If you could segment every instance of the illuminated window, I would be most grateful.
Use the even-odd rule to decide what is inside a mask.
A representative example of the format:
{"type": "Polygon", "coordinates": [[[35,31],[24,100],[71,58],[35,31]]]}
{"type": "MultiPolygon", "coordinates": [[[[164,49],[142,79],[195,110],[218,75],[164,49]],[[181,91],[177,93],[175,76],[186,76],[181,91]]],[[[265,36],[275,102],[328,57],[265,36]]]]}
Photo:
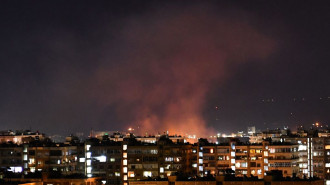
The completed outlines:
{"type": "Polygon", "coordinates": [[[127,175],[124,175],[124,176],[123,180],[126,181],[127,181],[128,178],[127,175]]]}
{"type": "Polygon", "coordinates": [[[235,156],[235,152],[233,150],[231,153],[232,158],[233,157],[235,156]]]}
{"type": "Polygon", "coordinates": [[[203,171],[203,166],[199,166],[199,171],[203,171]]]}
{"type": "Polygon", "coordinates": [[[89,166],[91,165],[91,160],[89,158],[86,163],[88,167],[89,166]]]}
{"type": "Polygon", "coordinates": [[[268,151],[264,151],[264,156],[268,156],[268,151]]]}
{"type": "Polygon", "coordinates": [[[120,172],[115,172],[115,176],[120,176],[120,172]]]}
{"type": "Polygon", "coordinates": [[[127,152],[123,153],[123,158],[127,158],[127,153],[125,153],[127,152]]]}
{"type": "Polygon", "coordinates": [[[330,149],[330,145],[326,145],[325,148],[326,149],[330,149]]]}
{"type": "Polygon", "coordinates": [[[123,173],[127,173],[127,167],[123,167],[123,173]]]}
{"type": "Polygon", "coordinates": [[[235,163],[235,159],[231,159],[231,163],[235,163]]]}
{"type": "Polygon", "coordinates": [[[214,149],[212,147],[210,150],[210,153],[214,153],[214,149]]]}
{"type": "Polygon", "coordinates": [[[115,162],[115,158],[110,158],[110,162],[115,162]]]}
{"type": "Polygon", "coordinates": [[[30,158],[29,160],[29,164],[35,164],[35,159],[34,158],[30,158]]]}
{"type": "Polygon", "coordinates": [[[86,145],[86,151],[89,151],[91,146],[92,145],[86,145]]]}
{"type": "Polygon", "coordinates": [[[160,173],[164,173],[164,167],[160,167],[160,173]]]}
{"type": "Polygon", "coordinates": [[[191,167],[197,168],[197,164],[195,163],[191,165],[193,166],[191,167]]]}
{"type": "Polygon", "coordinates": [[[269,151],[271,153],[275,153],[275,148],[270,148],[269,151]]]}
{"type": "Polygon", "coordinates": [[[199,152],[199,157],[202,157],[203,155],[203,153],[201,152],[199,152]]]}
{"type": "Polygon", "coordinates": [[[94,158],[100,162],[106,162],[107,158],[106,160],[106,156],[98,156],[100,157],[96,157],[94,158]]]}
{"type": "Polygon", "coordinates": [[[241,165],[241,167],[245,167],[243,168],[248,167],[248,163],[246,162],[242,162],[241,165]]]}
{"type": "Polygon", "coordinates": [[[307,146],[305,145],[299,145],[298,147],[298,151],[303,151],[307,150],[307,146]]]}
{"type": "Polygon", "coordinates": [[[30,171],[33,173],[35,173],[35,167],[30,167],[30,171]]]}
{"type": "Polygon", "coordinates": [[[127,150],[127,145],[123,145],[123,150],[127,150]]]}
{"type": "Polygon", "coordinates": [[[257,173],[259,176],[262,172],[262,170],[260,169],[259,170],[258,168],[257,173]]]}
{"type": "Polygon", "coordinates": [[[123,165],[127,165],[127,159],[124,159],[123,161],[123,165]]]}
{"type": "Polygon", "coordinates": [[[199,159],[199,164],[203,164],[203,159],[199,159]]]}
{"type": "Polygon", "coordinates": [[[92,167],[87,167],[87,171],[86,169],[87,173],[91,173],[92,169],[92,167]]]}
{"type": "Polygon", "coordinates": [[[91,158],[91,152],[87,152],[86,154],[86,158],[91,158]]]}
{"type": "Polygon", "coordinates": [[[152,175],[151,171],[144,171],[143,174],[144,177],[151,177],[152,175]]]}
{"type": "Polygon", "coordinates": [[[174,160],[173,157],[165,157],[165,161],[168,162],[172,162],[174,160]]]}
{"type": "Polygon", "coordinates": [[[135,177],[135,175],[134,171],[129,171],[128,173],[128,177],[132,177],[130,178],[135,177]]]}

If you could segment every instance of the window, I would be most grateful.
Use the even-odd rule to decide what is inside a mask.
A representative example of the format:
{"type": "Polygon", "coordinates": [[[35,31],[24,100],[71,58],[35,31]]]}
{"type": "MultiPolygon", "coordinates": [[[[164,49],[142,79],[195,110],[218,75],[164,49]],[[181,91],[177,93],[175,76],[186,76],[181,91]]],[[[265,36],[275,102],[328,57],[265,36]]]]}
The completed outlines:
{"type": "Polygon", "coordinates": [[[144,171],[143,174],[144,177],[151,177],[152,175],[151,171],[144,171]]]}
{"type": "Polygon", "coordinates": [[[128,177],[135,177],[135,175],[134,171],[129,171],[128,173],[128,177]]]}

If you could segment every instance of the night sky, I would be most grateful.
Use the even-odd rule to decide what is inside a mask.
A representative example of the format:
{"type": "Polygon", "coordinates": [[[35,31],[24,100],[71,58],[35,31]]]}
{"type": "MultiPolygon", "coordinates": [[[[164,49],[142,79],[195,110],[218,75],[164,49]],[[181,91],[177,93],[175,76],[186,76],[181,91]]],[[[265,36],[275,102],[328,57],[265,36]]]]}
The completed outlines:
{"type": "Polygon", "coordinates": [[[172,133],[202,135],[246,130],[247,126],[255,126],[260,129],[288,126],[294,130],[299,124],[307,127],[316,122],[326,125],[330,122],[330,4],[325,1],[233,1],[76,1],[8,1],[0,1],[0,130],[32,129],[51,134],[66,134],[78,132],[88,132],[92,128],[96,130],[124,130],[132,126],[140,133],[161,133],[168,129],[172,133]]]}

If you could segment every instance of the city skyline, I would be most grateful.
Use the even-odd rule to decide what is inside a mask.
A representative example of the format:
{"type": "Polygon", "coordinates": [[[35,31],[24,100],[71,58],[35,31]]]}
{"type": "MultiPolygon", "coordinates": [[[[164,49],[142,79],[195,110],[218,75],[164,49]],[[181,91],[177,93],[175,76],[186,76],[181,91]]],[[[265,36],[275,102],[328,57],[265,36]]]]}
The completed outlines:
{"type": "Polygon", "coordinates": [[[222,1],[163,1],[159,2],[147,1],[100,1],[92,3],[86,1],[26,2],[2,1],[0,7],[1,37],[0,50],[0,130],[33,129],[47,133],[68,135],[77,132],[87,132],[92,128],[96,130],[126,130],[130,127],[141,128],[141,132],[158,133],[168,130],[172,133],[196,133],[202,137],[212,130],[228,133],[254,126],[261,129],[287,126],[294,128],[300,125],[307,127],[316,122],[327,125],[330,120],[328,113],[330,109],[329,42],[330,24],[326,22],[330,18],[329,5],[324,2],[249,1],[228,2],[222,1]]]}

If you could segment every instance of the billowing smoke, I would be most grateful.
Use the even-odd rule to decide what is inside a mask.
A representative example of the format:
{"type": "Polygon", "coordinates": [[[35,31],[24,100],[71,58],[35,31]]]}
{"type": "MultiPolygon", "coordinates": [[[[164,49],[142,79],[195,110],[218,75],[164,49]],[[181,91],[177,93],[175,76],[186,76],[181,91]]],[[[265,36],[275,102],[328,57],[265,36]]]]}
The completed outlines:
{"type": "MultiPolygon", "coordinates": [[[[18,79],[9,81],[7,86],[3,90],[0,118],[2,129],[16,129],[11,126],[16,125],[18,129],[31,127],[47,133],[80,132],[90,130],[125,130],[129,127],[133,127],[135,132],[153,134],[162,133],[168,130],[172,134],[195,134],[199,136],[208,136],[212,131],[211,124],[206,122],[202,112],[206,109],[207,100],[244,62],[263,62],[274,50],[276,43],[263,33],[263,28],[253,16],[248,13],[235,9],[223,11],[216,4],[206,4],[194,1],[192,6],[176,1],[172,3],[164,3],[164,7],[154,4],[149,4],[133,13],[123,15],[119,12],[111,14],[105,9],[92,15],[75,15],[69,10],[60,18],[52,15],[59,10],[48,13],[45,19],[39,19],[39,11],[35,11],[36,21],[29,24],[30,28],[20,38],[12,37],[8,42],[16,48],[14,53],[3,51],[12,67],[2,78],[5,83],[6,78],[18,79]]],[[[81,13],[87,13],[82,8],[81,13]]]]}
{"type": "Polygon", "coordinates": [[[179,10],[174,8],[163,9],[124,19],[124,26],[118,28],[117,41],[118,46],[112,46],[118,54],[116,58],[107,57],[107,49],[101,51],[106,53],[90,79],[92,95],[100,105],[113,107],[118,123],[124,123],[123,128],[131,126],[137,131],[143,134],[148,133],[153,134],[167,130],[173,134],[196,134],[200,136],[207,136],[212,130],[204,120],[202,114],[208,93],[216,86],[220,86],[223,81],[230,77],[231,73],[243,63],[251,61],[261,61],[270,55],[274,49],[274,42],[253,25],[253,19],[243,12],[237,11],[218,12],[207,6],[201,7],[186,7],[179,10]]]}

